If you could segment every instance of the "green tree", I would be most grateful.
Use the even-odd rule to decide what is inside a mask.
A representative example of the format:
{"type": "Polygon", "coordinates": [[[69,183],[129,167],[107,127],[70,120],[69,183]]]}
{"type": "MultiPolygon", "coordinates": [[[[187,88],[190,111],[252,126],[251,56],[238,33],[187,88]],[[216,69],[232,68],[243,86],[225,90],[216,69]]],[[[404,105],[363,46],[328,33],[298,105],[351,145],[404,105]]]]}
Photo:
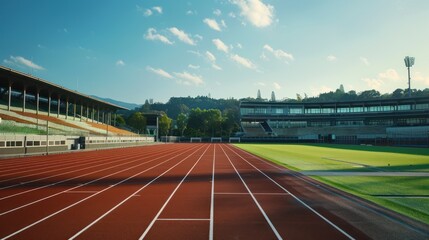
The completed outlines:
{"type": "Polygon", "coordinates": [[[141,112],[134,112],[127,120],[127,124],[135,130],[139,132],[140,133],[144,133],[146,128],[146,119],[141,112]]]}
{"type": "Polygon", "coordinates": [[[187,124],[188,118],[184,113],[180,113],[177,118],[176,121],[177,127],[180,134],[182,137],[184,134],[184,132],[187,127],[187,124]]]}
{"type": "Polygon", "coordinates": [[[116,115],[116,121],[115,119],[116,123],[116,126],[122,126],[126,124],[125,120],[122,115],[116,115]]]}
{"type": "Polygon", "coordinates": [[[172,119],[167,116],[167,114],[163,113],[159,119],[159,132],[161,136],[169,135],[168,134],[169,132],[171,127],[172,119]]]}

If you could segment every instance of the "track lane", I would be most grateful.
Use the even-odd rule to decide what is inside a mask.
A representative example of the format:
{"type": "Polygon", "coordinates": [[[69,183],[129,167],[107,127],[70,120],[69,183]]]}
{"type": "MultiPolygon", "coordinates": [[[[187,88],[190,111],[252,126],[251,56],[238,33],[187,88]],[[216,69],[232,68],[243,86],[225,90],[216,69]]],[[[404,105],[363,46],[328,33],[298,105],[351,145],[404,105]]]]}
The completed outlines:
{"type": "MultiPolygon", "coordinates": [[[[348,232],[341,228],[311,207],[284,187],[279,184],[273,179],[269,177],[266,173],[258,168],[229,146],[226,147],[231,155],[236,161],[240,161],[248,164],[248,166],[254,168],[255,178],[260,179],[256,182],[250,182],[249,184],[255,184],[274,187],[288,195],[283,196],[267,195],[257,195],[257,199],[259,200],[273,220],[274,223],[285,238],[295,238],[300,236],[306,238],[313,239],[317,238],[324,239],[355,239],[355,237],[351,236],[348,232]],[[287,207],[278,208],[281,206],[289,206],[287,207]],[[309,228],[315,231],[308,231],[309,228]]],[[[278,173],[278,169],[268,169],[266,167],[264,171],[278,173]]]]}
{"type": "Polygon", "coordinates": [[[211,145],[207,151],[196,164],[194,168],[184,177],[182,183],[161,212],[159,216],[155,219],[153,226],[147,234],[142,236],[151,239],[189,239],[193,238],[204,239],[209,239],[210,233],[211,204],[213,172],[213,166],[215,155],[215,145],[211,145]]]}
{"type": "MultiPolygon", "coordinates": [[[[63,180],[39,187],[31,189],[18,195],[17,194],[11,195],[14,198],[0,198],[0,216],[4,215],[23,208],[71,191],[75,193],[79,191],[78,188],[88,185],[88,186],[106,178],[130,169],[145,165],[157,160],[177,154],[174,152],[169,152],[158,151],[155,153],[147,154],[139,159],[128,162],[125,158],[122,162],[123,163],[110,166],[106,168],[87,173],[63,180]]],[[[88,190],[93,192],[94,190],[88,190]]]]}
{"type": "Polygon", "coordinates": [[[202,147],[196,152],[191,155],[183,156],[181,160],[181,164],[172,169],[168,169],[162,174],[153,175],[153,182],[143,186],[133,193],[134,198],[129,196],[106,212],[75,234],[72,238],[81,239],[93,239],[97,238],[106,239],[138,239],[141,235],[148,227],[161,209],[185,175],[199,159],[203,152],[208,148],[203,145],[197,144],[202,147]],[[111,231],[104,231],[109,228],[111,231]]]}
{"type": "Polygon", "coordinates": [[[66,232],[71,236],[70,229],[77,225],[86,225],[89,217],[94,218],[93,215],[99,212],[117,202],[122,200],[122,194],[126,193],[137,187],[140,182],[145,181],[149,181],[153,176],[157,176],[157,172],[165,168],[175,164],[175,160],[187,151],[185,151],[171,158],[155,164],[151,167],[147,166],[137,169],[132,169],[122,176],[112,178],[93,186],[85,186],[80,189],[84,194],[63,194],[53,199],[48,200],[25,209],[0,217],[0,222],[6,223],[6,218],[8,224],[0,229],[0,236],[8,235],[10,237],[18,235],[28,239],[35,235],[41,236],[45,233],[45,239],[52,237],[52,239],[58,238],[54,234],[61,234],[63,239],[66,232]],[[58,229],[61,222],[68,223],[65,225],[60,225],[62,232],[52,232],[48,229],[58,229]],[[87,209],[81,211],[75,209],[87,209]],[[127,179],[122,177],[127,175],[127,179]]]}
{"type": "Polygon", "coordinates": [[[261,212],[256,203],[254,197],[252,197],[241,178],[236,169],[245,165],[239,163],[235,166],[220,146],[216,154],[215,178],[214,191],[214,225],[213,230],[215,238],[224,239],[278,239],[267,220],[261,212]]]}

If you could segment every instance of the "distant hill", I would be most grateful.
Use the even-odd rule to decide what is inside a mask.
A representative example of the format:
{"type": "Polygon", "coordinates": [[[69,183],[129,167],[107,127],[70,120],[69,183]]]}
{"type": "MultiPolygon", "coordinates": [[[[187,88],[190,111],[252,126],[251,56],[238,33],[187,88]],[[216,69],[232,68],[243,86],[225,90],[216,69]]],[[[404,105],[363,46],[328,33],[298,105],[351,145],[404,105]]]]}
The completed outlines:
{"type": "Polygon", "coordinates": [[[115,100],[113,99],[107,98],[103,98],[96,96],[92,95],[91,97],[93,97],[110,103],[113,104],[133,110],[133,109],[138,108],[142,106],[142,104],[129,103],[115,100]]]}

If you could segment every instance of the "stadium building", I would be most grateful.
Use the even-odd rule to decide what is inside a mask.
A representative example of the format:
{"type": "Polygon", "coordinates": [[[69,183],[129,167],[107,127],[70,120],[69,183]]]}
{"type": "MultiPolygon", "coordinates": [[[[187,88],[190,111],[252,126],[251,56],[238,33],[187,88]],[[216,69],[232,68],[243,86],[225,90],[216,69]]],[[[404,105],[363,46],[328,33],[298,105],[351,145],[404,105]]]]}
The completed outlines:
{"type": "Polygon", "coordinates": [[[126,108],[77,92],[21,72],[0,66],[0,127],[18,130],[14,132],[0,131],[0,154],[23,154],[49,151],[63,151],[75,148],[98,148],[128,146],[146,142],[153,141],[153,137],[142,137],[128,131],[115,127],[116,111],[121,110],[127,110],[126,108]],[[47,137],[37,134],[38,130],[43,135],[49,136],[47,137]],[[27,131],[36,133],[29,135],[27,131]]]}
{"type": "Polygon", "coordinates": [[[265,140],[303,141],[310,142],[328,142],[364,144],[402,145],[429,146],[429,97],[422,98],[382,99],[373,100],[340,102],[302,103],[273,102],[259,101],[244,101],[240,103],[241,124],[244,134],[244,138],[250,141],[265,140]]]}

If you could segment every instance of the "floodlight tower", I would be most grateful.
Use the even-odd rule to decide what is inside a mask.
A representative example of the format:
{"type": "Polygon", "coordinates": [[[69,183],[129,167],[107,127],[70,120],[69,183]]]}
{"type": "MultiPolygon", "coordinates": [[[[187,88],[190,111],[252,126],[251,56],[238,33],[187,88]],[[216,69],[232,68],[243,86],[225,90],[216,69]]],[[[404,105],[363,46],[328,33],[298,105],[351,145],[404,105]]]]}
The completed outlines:
{"type": "Polygon", "coordinates": [[[409,84],[408,90],[408,94],[410,98],[411,96],[411,92],[410,83],[411,79],[410,74],[410,67],[411,67],[414,65],[415,59],[416,58],[412,57],[406,56],[404,59],[405,65],[408,69],[408,86],[409,84]]]}

